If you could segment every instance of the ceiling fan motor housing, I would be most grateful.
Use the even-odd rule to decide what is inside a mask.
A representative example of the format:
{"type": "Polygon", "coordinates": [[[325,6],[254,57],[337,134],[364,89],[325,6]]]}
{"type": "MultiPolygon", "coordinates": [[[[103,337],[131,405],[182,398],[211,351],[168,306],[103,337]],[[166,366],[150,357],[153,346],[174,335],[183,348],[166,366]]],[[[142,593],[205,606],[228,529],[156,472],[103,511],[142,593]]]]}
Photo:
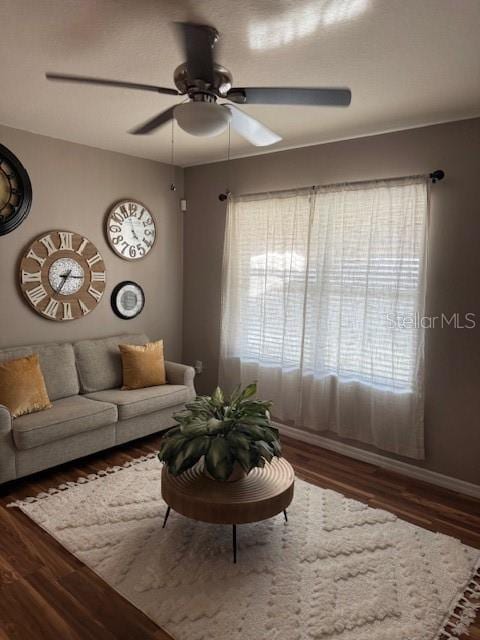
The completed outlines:
{"type": "Polygon", "coordinates": [[[203,92],[211,94],[215,96],[225,97],[232,86],[233,79],[231,73],[224,67],[214,63],[213,79],[213,83],[208,83],[201,79],[193,78],[190,77],[187,69],[187,63],[185,62],[178,66],[174,72],[174,81],[178,91],[182,94],[188,94],[191,98],[194,93],[203,92]]]}

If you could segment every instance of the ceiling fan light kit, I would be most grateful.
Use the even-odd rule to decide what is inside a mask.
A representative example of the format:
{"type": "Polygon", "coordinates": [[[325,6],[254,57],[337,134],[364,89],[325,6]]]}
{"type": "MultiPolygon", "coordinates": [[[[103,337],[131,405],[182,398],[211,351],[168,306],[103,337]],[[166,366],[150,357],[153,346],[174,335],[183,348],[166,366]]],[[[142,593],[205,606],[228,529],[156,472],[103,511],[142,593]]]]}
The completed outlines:
{"type": "Polygon", "coordinates": [[[216,102],[196,101],[192,101],[177,105],[174,109],[174,115],[178,124],[183,130],[192,135],[200,137],[211,137],[216,136],[225,131],[232,117],[231,112],[216,102]]]}
{"type": "Polygon", "coordinates": [[[188,96],[188,101],[166,109],[130,132],[135,135],[143,135],[151,133],[174,118],[183,130],[195,136],[208,137],[219,135],[229,126],[254,146],[268,146],[283,139],[250,115],[239,109],[235,104],[299,105],[345,107],[351,103],[351,91],[347,88],[283,87],[234,87],[231,72],[217,63],[214,57],[216,43],[219,37],[218,31],[213,26],[183,22],[176,25],[181,37],[186,60],[174,70],[175,89],[145,84],[54,73],[45,74],[49,80],[97,85],[156,92],[164,95],[188,96]],[[216,103],[218,99],[229,101],[224,104],[216,103]]]}

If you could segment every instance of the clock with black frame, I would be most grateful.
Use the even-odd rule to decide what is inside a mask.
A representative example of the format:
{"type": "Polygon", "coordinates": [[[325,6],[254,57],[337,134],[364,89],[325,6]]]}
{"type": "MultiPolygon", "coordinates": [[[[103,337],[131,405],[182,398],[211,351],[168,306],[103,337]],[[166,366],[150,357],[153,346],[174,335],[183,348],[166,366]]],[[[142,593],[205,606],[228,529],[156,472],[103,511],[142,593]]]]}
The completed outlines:
{"type": "Polygon", "coordinates": [[[127,320],[132,319],[139,315],[143,309],[145,302],[145,295],[143,289],[139,284],[132,281],[122,281],[113,289],[111,297],[111,305],[114,312],[119,318],[127,320]]]}
{"type": "Polygon", "coordinates": [[[27,172],[16,156],[8,149],[0,144],[0,235],[4,235],[9,233],[16,229],[25,219],[29,213],[32,199],[32,189],[30,180],[27,172]]]}

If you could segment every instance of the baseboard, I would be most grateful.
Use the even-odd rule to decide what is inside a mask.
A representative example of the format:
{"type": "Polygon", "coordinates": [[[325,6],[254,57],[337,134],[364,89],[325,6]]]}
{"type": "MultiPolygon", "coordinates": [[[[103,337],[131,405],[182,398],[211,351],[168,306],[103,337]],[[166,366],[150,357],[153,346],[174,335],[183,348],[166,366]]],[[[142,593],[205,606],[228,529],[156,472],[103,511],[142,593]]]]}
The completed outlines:
{"type": "Polygon", "coordinates": [[[394,472],[466,495],[480,499],[480,485],[471,483],[406,463],[392,459],[370,451],[365,450],[316,434],[278,423],[275,423],[281,433],[294,439],[345,455],[352,458],[375,465],[394,472]]]}

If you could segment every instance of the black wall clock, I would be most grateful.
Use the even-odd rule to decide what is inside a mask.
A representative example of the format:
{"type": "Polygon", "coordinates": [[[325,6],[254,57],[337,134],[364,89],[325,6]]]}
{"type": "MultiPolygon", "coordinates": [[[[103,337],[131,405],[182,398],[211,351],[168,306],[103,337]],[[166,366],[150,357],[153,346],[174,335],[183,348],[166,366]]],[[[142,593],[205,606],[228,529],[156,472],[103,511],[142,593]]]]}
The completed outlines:
{"type": "Polygon", "coordinates": [[[113,311],[119,317],[123,319],[131,319],[139,315],[143,309],[145,302],[145,296],[142,287],[133,281],[123,281],[116,286],[113,291],[111,297],[111,303],[113,311]]]}
{"type": "Polygon", "coordinates": [[[19,226],[27,216],[29,212],[32,199],[32,190],[29,177],[24,167],[12,152],[1,144],[0,146],[0,235],[8,234],[19,226]]]}

